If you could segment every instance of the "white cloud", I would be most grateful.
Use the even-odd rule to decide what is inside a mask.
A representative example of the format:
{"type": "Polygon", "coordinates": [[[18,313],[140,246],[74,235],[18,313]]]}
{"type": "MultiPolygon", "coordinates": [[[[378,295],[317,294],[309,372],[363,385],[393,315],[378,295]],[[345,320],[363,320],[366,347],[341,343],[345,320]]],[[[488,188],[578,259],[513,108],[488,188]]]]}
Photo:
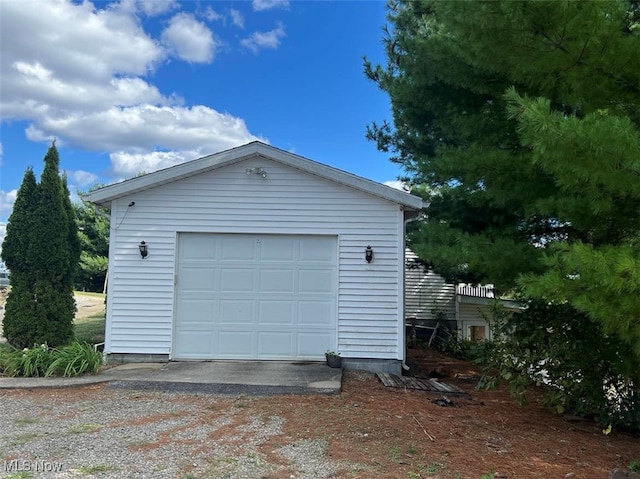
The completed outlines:
{"type": "MultiPolygon", "coordinates": [[[[162,2],[163,7],[150,5],[156,1],[125,0],[109,4],[75,3],[71,0],[48,0],[33,8],[33,2],[17,1],[2,2],[0,21],[0,42],[2,46],[0,109],[3,121],[15,119],[27,121],[26,136],[34,142],[57,138],[59,143],[92,151],[105,151],[111,156],[113,171],[118,175],[135,173],[142,169],[130,163],[138,158],[146,171],[239,145],[256,139],[241,119],[203,105],[185,105],[182,99],[173,94],[164,94],[145,78],[170,56],[165,46],[144,31],[137,15],[144,9],[150,14],[169,11],[173,2],[162,2]]],[[[217,45],[211,31],[191,15],[180,13],[172,17],[162,36],[178,56],[192,62],[212,61],[217,45]]],[[[79,184],[89,179],[79,177],[74,180],[79,184]]],[[[215,13],[211,8],[208,12],[212,19],[215,13]]]]}
{"type": "Polygon", "coordinates": [[[229,13],[233,24],[240,28],[244,28],[244,18],[241,12],[237,10],[233,9],[230,9],[229,13]]]}
{"type": "Polygon", "coordinates": [[[0,190],[0,217],[8,217],[13,208],[16,198],[18,189],[14,189],[8,192],[6,191],[0,190]]]}
{"type": "Polygon", "coordinates": [[[252,0],[253,11],[262,11],[277,8],[285,8],[289,6],[289,0],[252,0]]]}
{"type": "Polygon", "coordinates": [[[0,103],[3,119],[19,119],[36,120],[40,117],[63,116],[69,111],[80,112],[92,111],[112,105],[145,102],[164,102],[157,89],[138,77],[149,72],[166,56],[160,45],[145,34],[133,18],[115,10],[94,11],[90,3],[75,5],[63,0],[39,3],[37,9],[29,2],[3,2],[0,20],[0,42],[2,46],[2,61],[0,65],[0,74],[2,78],[2,92],[0,103]]]}
{"type": "Polygon", "coordinates": [[[146,103],[168,104],[178,102],[177,98],[164,98],[156,87],[137,77],[112,77],[99,82],[65,81],[55,77],[54,73],[46,68],[38,61],[31,63],[16,61],[3,80],[2,108],[5,117],[25,119],[37,117],[52,117],[65,116],[68,112],[85,113],[110,107],[115,104],[125,106],[146,103]]]}
{"type": "Polygon", "coordinates": [[[64,136],[72,143],[86,149],[113,151],[131,151],[163,149],[178,150],[190,149],[195,145],[204,145],[215,151],[240,145],[256,139],[248,130],[243,120],[226,113],[220,113],[206,106],[179,107],[173,106],[138,105],[124,108],[114,107],[87,115],[72,115],[62,118],[51,118],[41,123],[43,130],[31,126],[27,134],[35,140],[48,138],[47,134],[56,137],[64,136]]]}
{"type": "Polygon", "coordinates": [[[199,14],[207,20],[210,21],[224,20],[224,15],[217,13],[211,6],[207,6],[204,10],[199,12],[199,14]]]}
{"type": "MultiPolygon", "coordinates": [[[[92,3],[73,4],[66,0],[39,2],[37,9],[32,2],[3,2],[0,20],[0,40],[2,44],[3,89],[7,87],[3,83],[7,74],[16,75],[11,71],[6,71],[18,61],[35,66],[38,62],[40,75],[55,72],[55,77],[61,81],[72,81],[79,85],[84,82],[108,79],[115,75],[143,75],[150,71],[164,58],[165,54],[161,46],[144,32],[135,17],[116,9],[95,10],[92,3]]],[[[10,92],[5,92],[2,97],[10,97],[10,92]]]]}
{"type": "Polygon", "coordinates": [[[93,184],[98,180],[98,176],[96,174],[82,170],[74,170],[72,171],[67,171],[68,178],[73,181],[73,183],[81,187],[93,184]]]}
{"type": "Polygon", "coordinates": [[[248,37],[240,41],[241,45],[256,53],[262,49],[275,49],[279,47],[282,38],[286,36],[284,28],[282,24],[279,24],[275,29],[265,32],[255,32],[248,37]]]}
{"type": "Polygon", "coordinates": [[[408,184],[402,181],[398,180],[392,180],[388,181],[385,181],[383,184],[385,185],[401,191],[410,192],[411,188],[408,184]]]}
{"type": "Polygon", "coordinates": [[[2,244],[4,241],[4,239],[6,235],[6,222],[0,221],[0,253],[1,251],[2,244]]]}
{"type": "Polygon", "coordinates": [[[178,7],[177,1],[173,0],[137,0],[137,4],[139,9],[145,14],[149,16],[154,16],[162,14],[172,10],[178,7]]]}
{"type": "Polygon", "coordinates": [[[204,23],[198,21],[192,14],[184,13],[179,13],[172,18],[169,25],[162,33],[162,39],[178,57],[186,61],[194,63],[211,63],[214,58],[218,44],[215,40],[211,31],[204,23]]]}

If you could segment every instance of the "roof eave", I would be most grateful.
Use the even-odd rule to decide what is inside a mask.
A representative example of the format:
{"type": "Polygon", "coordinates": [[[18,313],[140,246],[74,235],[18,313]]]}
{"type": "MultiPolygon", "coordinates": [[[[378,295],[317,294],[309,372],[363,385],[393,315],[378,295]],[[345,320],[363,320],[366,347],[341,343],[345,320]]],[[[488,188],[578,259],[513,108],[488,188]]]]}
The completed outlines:
{"type": "Polygon", "coordinates": [[[250,143],[151,173],[97,189],[83,196],[85,200],[98,205],[109,208],[111,201],[123,196],[128,195],[176,181],[210,170],[220,168],[238,161],[242,161],[253,156],[261,155],[267,158],[344,185],[401,205],[410,210],[418,211],[424,208],[423,200],[416,196],[314,161],[259,142],[255,141],[250,143]]]}

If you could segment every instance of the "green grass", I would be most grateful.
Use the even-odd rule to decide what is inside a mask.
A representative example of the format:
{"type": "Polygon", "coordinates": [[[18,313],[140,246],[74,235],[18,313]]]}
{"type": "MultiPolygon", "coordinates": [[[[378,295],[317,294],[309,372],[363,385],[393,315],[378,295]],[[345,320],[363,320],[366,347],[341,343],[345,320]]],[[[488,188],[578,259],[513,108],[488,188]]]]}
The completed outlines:
{"type": "MultiPolygon", "coordinates": [[[[104,311],[86,318],[82,318],[74,320],[75,330],[75,336],[77,341],[82,342],[86,342],[92,344],[100,343],[104,342],[105,330],[105,312],[104,311]]],[[[74,291],[74,295],[81,296],[85,296],[99,298],[104,301],[105,295],[101,293],[91,292],[74,291]]]]}
{"type": "Polygon", "coordinates": [[[78,470],[81,474],[90,475],[107,472],[111,471],[115,469],[115,467],[105,464],[98,464],[100,465],[88,466],[84,466],[79,468],[78,470]]]}
{"type": "Polygon", "coordinates": [[[105,295],[103,293],[91,292],[78,291],[74,291],[74,295],[80,295],[93,297],[100,298],[104,299],[105,295]]]}
{"type": "Polygon", "coordinates": [[[38,422],[36,419],[28,417],[23,417],[15,420],[14,419],[14,424],[17,426],[24,426],[36,423],[38,422]]]}
{"type": "Polygon", "coordinates": [[[74,426],[68,429],[67,432],[69,434],[76,434],[91,433],[99,431],[103,427],[98,424],[81,424],[83,425],[74,426]]]}
{"type": "Polygon", "coordinates": [[[35,477],[32,473],[23,471],[21,472],[14,473],[7,476],[6,475],[6,479],[31,479],[35,477]]]}
{"type": "Polygon", "coordinates": [[[12,446],[18,446],[23,445],[28,443],[32,440],[38,438],[38,434],[34,433],[25,433],[27,434],[22,434],[15,437],[8,442],[12,446]]]}
{"type": "Polygon", "coordinates": [[[104,342],[105,332],[105,313],[103,312],[87,318],[77,319],[75,322],[75,332],[76,340],[80,342],[86,342],[92,344],[104,342]]]}

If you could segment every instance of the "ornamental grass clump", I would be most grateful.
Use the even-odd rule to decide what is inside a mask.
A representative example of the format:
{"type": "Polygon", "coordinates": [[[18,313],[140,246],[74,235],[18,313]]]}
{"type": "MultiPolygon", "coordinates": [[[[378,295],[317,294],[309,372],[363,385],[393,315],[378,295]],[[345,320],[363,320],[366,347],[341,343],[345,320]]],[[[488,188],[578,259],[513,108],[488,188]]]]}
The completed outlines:
{"type": "Polygon", "coordinates": [[[60,376],[70,377],[88,373],[96,373],[102,362],[102,355],[98,352],[88,343],[75,342],[69,345],[56,348],[50,348],[45,344],[21,350],[14,348],[8,348],[0,350],[0,374],[12,377],[37,377],[60,376]]]}
{"type": "Polygon", "coordinates": [[[92,345],[88,343],[75,342],[70,345],[56,349],[54,353],[54,359],[47,370],[46,375],[49,376],[56,375],[68,377],[72,376],[76,376],[87,373],[96,373],[102,362],[102,355],[94,349],[92,345]]]}
{"type": "Polygon", "coordinates": [[[30,349],[24,348],[21,363],[21,375],[28,377],[40,377],[45,376],[52,361],[52,352],[46,343],[39,345],[30,349]]]}

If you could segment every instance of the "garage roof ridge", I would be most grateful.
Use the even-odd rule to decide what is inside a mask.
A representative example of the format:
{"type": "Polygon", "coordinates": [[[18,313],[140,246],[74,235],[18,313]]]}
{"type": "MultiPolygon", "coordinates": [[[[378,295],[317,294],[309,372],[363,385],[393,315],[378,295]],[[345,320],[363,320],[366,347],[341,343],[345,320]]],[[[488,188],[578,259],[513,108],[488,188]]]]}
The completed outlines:
{"type": "Polygon", "coordinates": [[[218,169],[257,156],[262,156],[266,158],[306,172],[370,194],[417,211],[423,208],[423,203],[421,198],[379,183],[275,147],[256,140],[249,143],[140,176],[129,179],[96,189],[83,196],[84,200],[107,207],[111,201],[123,196],[132,194],[186,178],[208,171],[218,169]]]}

